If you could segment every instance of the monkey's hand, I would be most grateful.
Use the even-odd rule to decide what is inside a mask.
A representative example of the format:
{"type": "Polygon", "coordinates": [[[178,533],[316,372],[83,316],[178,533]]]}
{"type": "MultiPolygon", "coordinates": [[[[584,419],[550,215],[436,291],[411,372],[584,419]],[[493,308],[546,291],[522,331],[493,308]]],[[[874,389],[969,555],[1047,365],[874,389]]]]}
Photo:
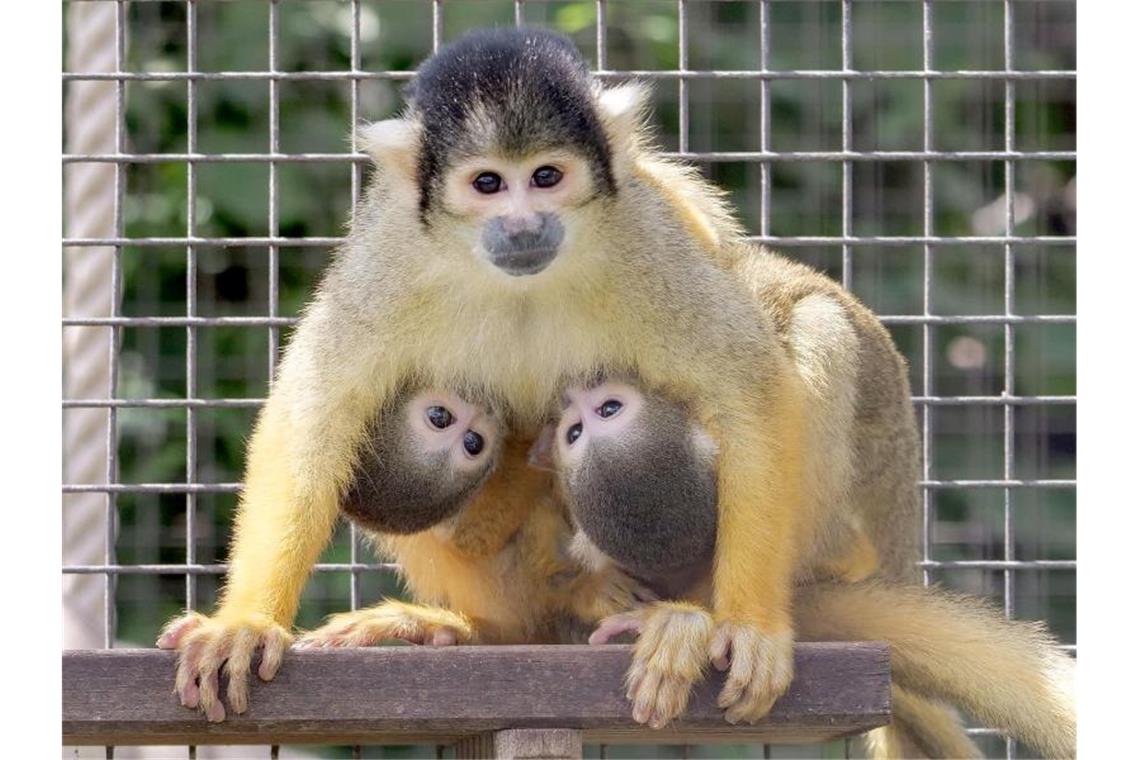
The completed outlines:
{"type": "Polygon", "coordinates": [[[572,612],[585,621],[595,622],[633,610],[647,603],[657,601],[658,597],[654,592],[639,581],[628,575],[615,565],[610,564],[597,570],[584,574],[578,586],[572,592],[572,612]]]}
{"type": "Polygon", "coordinates": [[[726,710],[726,719],[733,724],[741,722],[754,723],[766,715],[777,698],[787,690],[793,675],[793,635],[790,628],[782,632],[766,633],[758,626],[744,622],[724,621],[718,625],[709,648],[710,659],[717,670],[728,671],[725,684],[718,698],[718,705],[726,710]]]}
{"type": "Polygon", "coordinates": [[[613,637],[626,632],[638,632],[630,669],[626,675],[627,697],[633,704],[632,719],[656,729],[662,728],[685,711],[692,686],[701,676],[708,659],[714,622],[708,612],[699,606],[678,602],[658,602],[641,609],[609,617],[602,621],[589,640],[589,644],[604,644],[613,637]]]}
{"type": "Polygon", "coordinates": [[[211,723],[224,720],[226,713],[219,696],[219,674],[224,669],[228,679],[226,698],[231,709],[238,714],[244,713],[248,705],[248,679],[254,653],[258,649],[263,650],[257,672],[262,681],[271,681],[280,666],[284,652],[294,638],[290,632],[267,616],[258,614],[242,616],[207,616],[194,612],[189,612],[165,625],[156,643],[159,648],[178,650],[178,658],[175,691],[184,707],[201,709],[211,723]]]}
{"type": "Polygon", "coordinates": [[[333,615],[324,626],[302,635],[295,648],[360,647],[374,645],[386,640],[399,639],[413,643],[440,646],[468,643],[474,639],[474,631],[470,623],[462,616],[449,610],[386,600],[375,607],[333,615]]]}

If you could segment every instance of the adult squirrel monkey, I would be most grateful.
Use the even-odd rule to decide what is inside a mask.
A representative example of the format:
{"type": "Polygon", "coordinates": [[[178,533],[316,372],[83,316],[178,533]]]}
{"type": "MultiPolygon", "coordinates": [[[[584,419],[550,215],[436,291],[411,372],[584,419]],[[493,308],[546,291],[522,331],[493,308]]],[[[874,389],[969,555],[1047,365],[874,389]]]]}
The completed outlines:
{"type": "MultiPolygon", "coordinates": [[[[772,324],[739,277],[716,261],[639,164],[653,150],[642,143],[642,93],[634,87],[600,89],[571,43],[562,36],[535,29],[505,29],[471,33],[424,63],[412,83],[406,116],[372,125],[364,136],[378,167],[352,228],[294,334],[252,438],[225,589],[214,616],[188,615],[170,623],[158,643],[180,651],[176,683],[184,705],[201,707],[212,721],[225,718],[217,680],[223,664],[229,676],[228,702],[239,713],[247,706],[247,676],[255,649],[265,647],[258,675],[272,678],[286,644],[304,581],[332,531],[341,503],[353,489],[357,461],[377,418],[410,383],[425,388],[468,389],[498,405],[513,437],[522,442],[539,429],[566,383],[608,372],[626,372],[687,402],[717,447],[718,527],[709,637],[696,637],[687,626],[661,626],[660,645],[684,650],[683,677],[648,681],[634,714],[655,703],[679,704],[710,655],[732,661],[722,700],[731,721],[759,719],[792,679],[791,587],[813,529],[801,522],[800,382],[772,324]]],[[[415,594],[461,596],[462,579],[439,577],[440,563],[420,553],[424,532],[391,543],[415,594]]],[[[503,512],[486,509],[490,528],[509,537],[524,520],[505,504],[503,512]]],[[[676,665],[639,657],[633,666],[654,673],[676,665]]]]}
{"type": "MultiPolygon", "coordinates": [[[[868,735],[872,757],[978,757],[980,753],[947,703],[964,709],[1051,757],[1075,756],[1075,713],[1072,690],[1074,662],[1039,625],[1009,620],[980,600],[921,586],[879,569],[872,577],[861,580],[836,579],[802,583],[795,591],[794,617],[798,640],[883,640],[891,645],[893,686],[892,725],[868,735]]],[[[615,564],[662,597],[687,600],[673,605],[679,617],[713,623],[700,605],[707,603],[717,528],[715,446],[682,405],[623,380],[609,380],[570,390],[550,450],[576,531],[572,549],[581,562],[598,573],[615,564]]],[[[620,633],[644,631],[656,622],[639,609],[607,618],[591,636],[591,643],[603,643],[620,633]]],[[[895,533],[904,534],[913,527],[900,520],[895,533]]],[[[637,690],[636,671],[630,681],[631,694],[637,690]]]]}
{"type": "MultiPolygon", "coordinates": [[[[433,643],[562,639],[564,619],[595,620],[646,596],[620,572],[573,573],[556,547],[567,527],[547,473],[525,470],[525,452],[563,388],[603,374],[630,377],[681,407],[702,433],[701,452],[715,452],[715,543],[690,535],[712,558],[700,582],[683,593],[701,606],[656,603],[635,618],[641,633],[631,674],[635,718],[659,726],[683,710],[690,686],[710,659],[730,669],[722,699],[729,720],[760,718],[791,679],[792,584],[827,578],[853,585],[872,577],[913,579],[916,542],[916,436],[903,363],[875,318],[829,280],[749,247],[714,191],[649,148],[640,126],[641,93],[633,87],[600,90],[567,40],[543,31],[505,31],[471,34],[426,63],[415,78],[408,116],[371,127],[370,149],[380,167],[355,226],[291,344],[254,438],[227,588],[215,617],[188,616],[171,623],[159,644],[181,649],[177,686],[184,702],[222,719],[216,673],[226,663],[231,708],[243,710],[252,652],[264,644],[261,677],[273,676],[306,574],[329,535],[338,507],[384,533],[415,597],[439,609],[389,603],[333,620],[315,640],[361,643],[397,636],[433,643]],[[403,462],[389,422],[415,387],[454,388],[485,403],[505,432],[493,440],[478,429],[479,411],[458,409],[453,437],[442,448],[463,477],[445,483],[417,511],[379,497],[417,491],[414,469],[378,484],[366,462],[370,452],[403,462]],[[490,465],[460,459],[470,431],[482,436],[490,465]]],[[[972,746],[946,708],[899,690],[913,723],[945,734],[939,748],[972,746]]],[[[694,580],[693,568],[672,568],[667,579],[649,579],[670,596],[694,580]]],[[[867,629],[840,619],[829,630],[855,638],[867,629]]],[[[829,622],[796,614],[797,625],[808,632],[829,622]]],[[[431,423],[432,406],[414,398],[409,405],[431,423]]],[[[1060,745],[1064,742],[1067,712],[1058,708],[1060,745]]]]}

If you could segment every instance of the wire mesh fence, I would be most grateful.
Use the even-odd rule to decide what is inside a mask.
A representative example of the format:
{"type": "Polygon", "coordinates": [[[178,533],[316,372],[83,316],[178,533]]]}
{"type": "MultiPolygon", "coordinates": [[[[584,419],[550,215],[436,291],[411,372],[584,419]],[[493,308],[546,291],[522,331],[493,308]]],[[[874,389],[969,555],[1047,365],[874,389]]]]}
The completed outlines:
{"type": "MultiPolygon", "coordinates": [[[[1075,642],[1075,1],[597,0],[574,2],[467,0],[71,0],[67,8],[64,176],[68,194],[65,240],[65,600],[76,612],[67,622],[85,646],[150,645],[163,622],[182,608],[210,609],[217,596],[240,478],[243,446],[279,355],[368,178],[356,127],[399,110],[400,88],[425,56],[466,29],[487,24],[534,23],[568,32],[604,79],[650,81],[660,141],[727,189],[754,238],[835,276],[880,315],[908,360],[923,443],[923,569],[927,580],[992,598],[1011,616],[1045,620],[1067,645],[1075,642]]],[[[299,625],[400,592],[392,566],[377,559],[353,529],[344,526],[320,563],[303,599],[299,625]]],[[[845,756],[857,746],[594,748],[604,756],[845,756]]],[[[979,728],[976,736],[990,754],[1012,757],[1023,750],[979,728]]],[[[328,749],[325,755],[412,756],[432,749],[328,749]]]]}

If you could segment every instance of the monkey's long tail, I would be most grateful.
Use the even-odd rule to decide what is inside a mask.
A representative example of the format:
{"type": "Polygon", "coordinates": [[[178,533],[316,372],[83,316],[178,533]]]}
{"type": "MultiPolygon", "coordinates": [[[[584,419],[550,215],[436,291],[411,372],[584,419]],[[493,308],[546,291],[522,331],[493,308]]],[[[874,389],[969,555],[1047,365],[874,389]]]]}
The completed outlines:
{"type": "Polygon", "coordinates": [[[1031,745],[1049,758],[1070,758],[1076,755],[1075,661],[1062,650],[1041,624],[1006,620],[1002,614],[981,600],[937,589],[873,581],[850,584],[821,584],[798,590],[796,608],[798,640],[882,640],[890,644],[893,681],[909,691],[949,702],[971,713],[985,723],[1031,745]]]}

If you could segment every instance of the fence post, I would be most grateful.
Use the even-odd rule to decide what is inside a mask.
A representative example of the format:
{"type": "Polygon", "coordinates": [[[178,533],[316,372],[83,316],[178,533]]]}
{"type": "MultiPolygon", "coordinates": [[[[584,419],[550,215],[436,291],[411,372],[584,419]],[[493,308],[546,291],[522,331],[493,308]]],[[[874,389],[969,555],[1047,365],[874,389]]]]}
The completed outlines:
{"type": "Polygon", "coordinates": [[[582,735],[579,729],[506,729],[476,735],[462,740],[456,744],[456,757],[462,760],[472,760],[476,758],[493,758],[497,760],[573,760],[582,757],[582,735]]]}

